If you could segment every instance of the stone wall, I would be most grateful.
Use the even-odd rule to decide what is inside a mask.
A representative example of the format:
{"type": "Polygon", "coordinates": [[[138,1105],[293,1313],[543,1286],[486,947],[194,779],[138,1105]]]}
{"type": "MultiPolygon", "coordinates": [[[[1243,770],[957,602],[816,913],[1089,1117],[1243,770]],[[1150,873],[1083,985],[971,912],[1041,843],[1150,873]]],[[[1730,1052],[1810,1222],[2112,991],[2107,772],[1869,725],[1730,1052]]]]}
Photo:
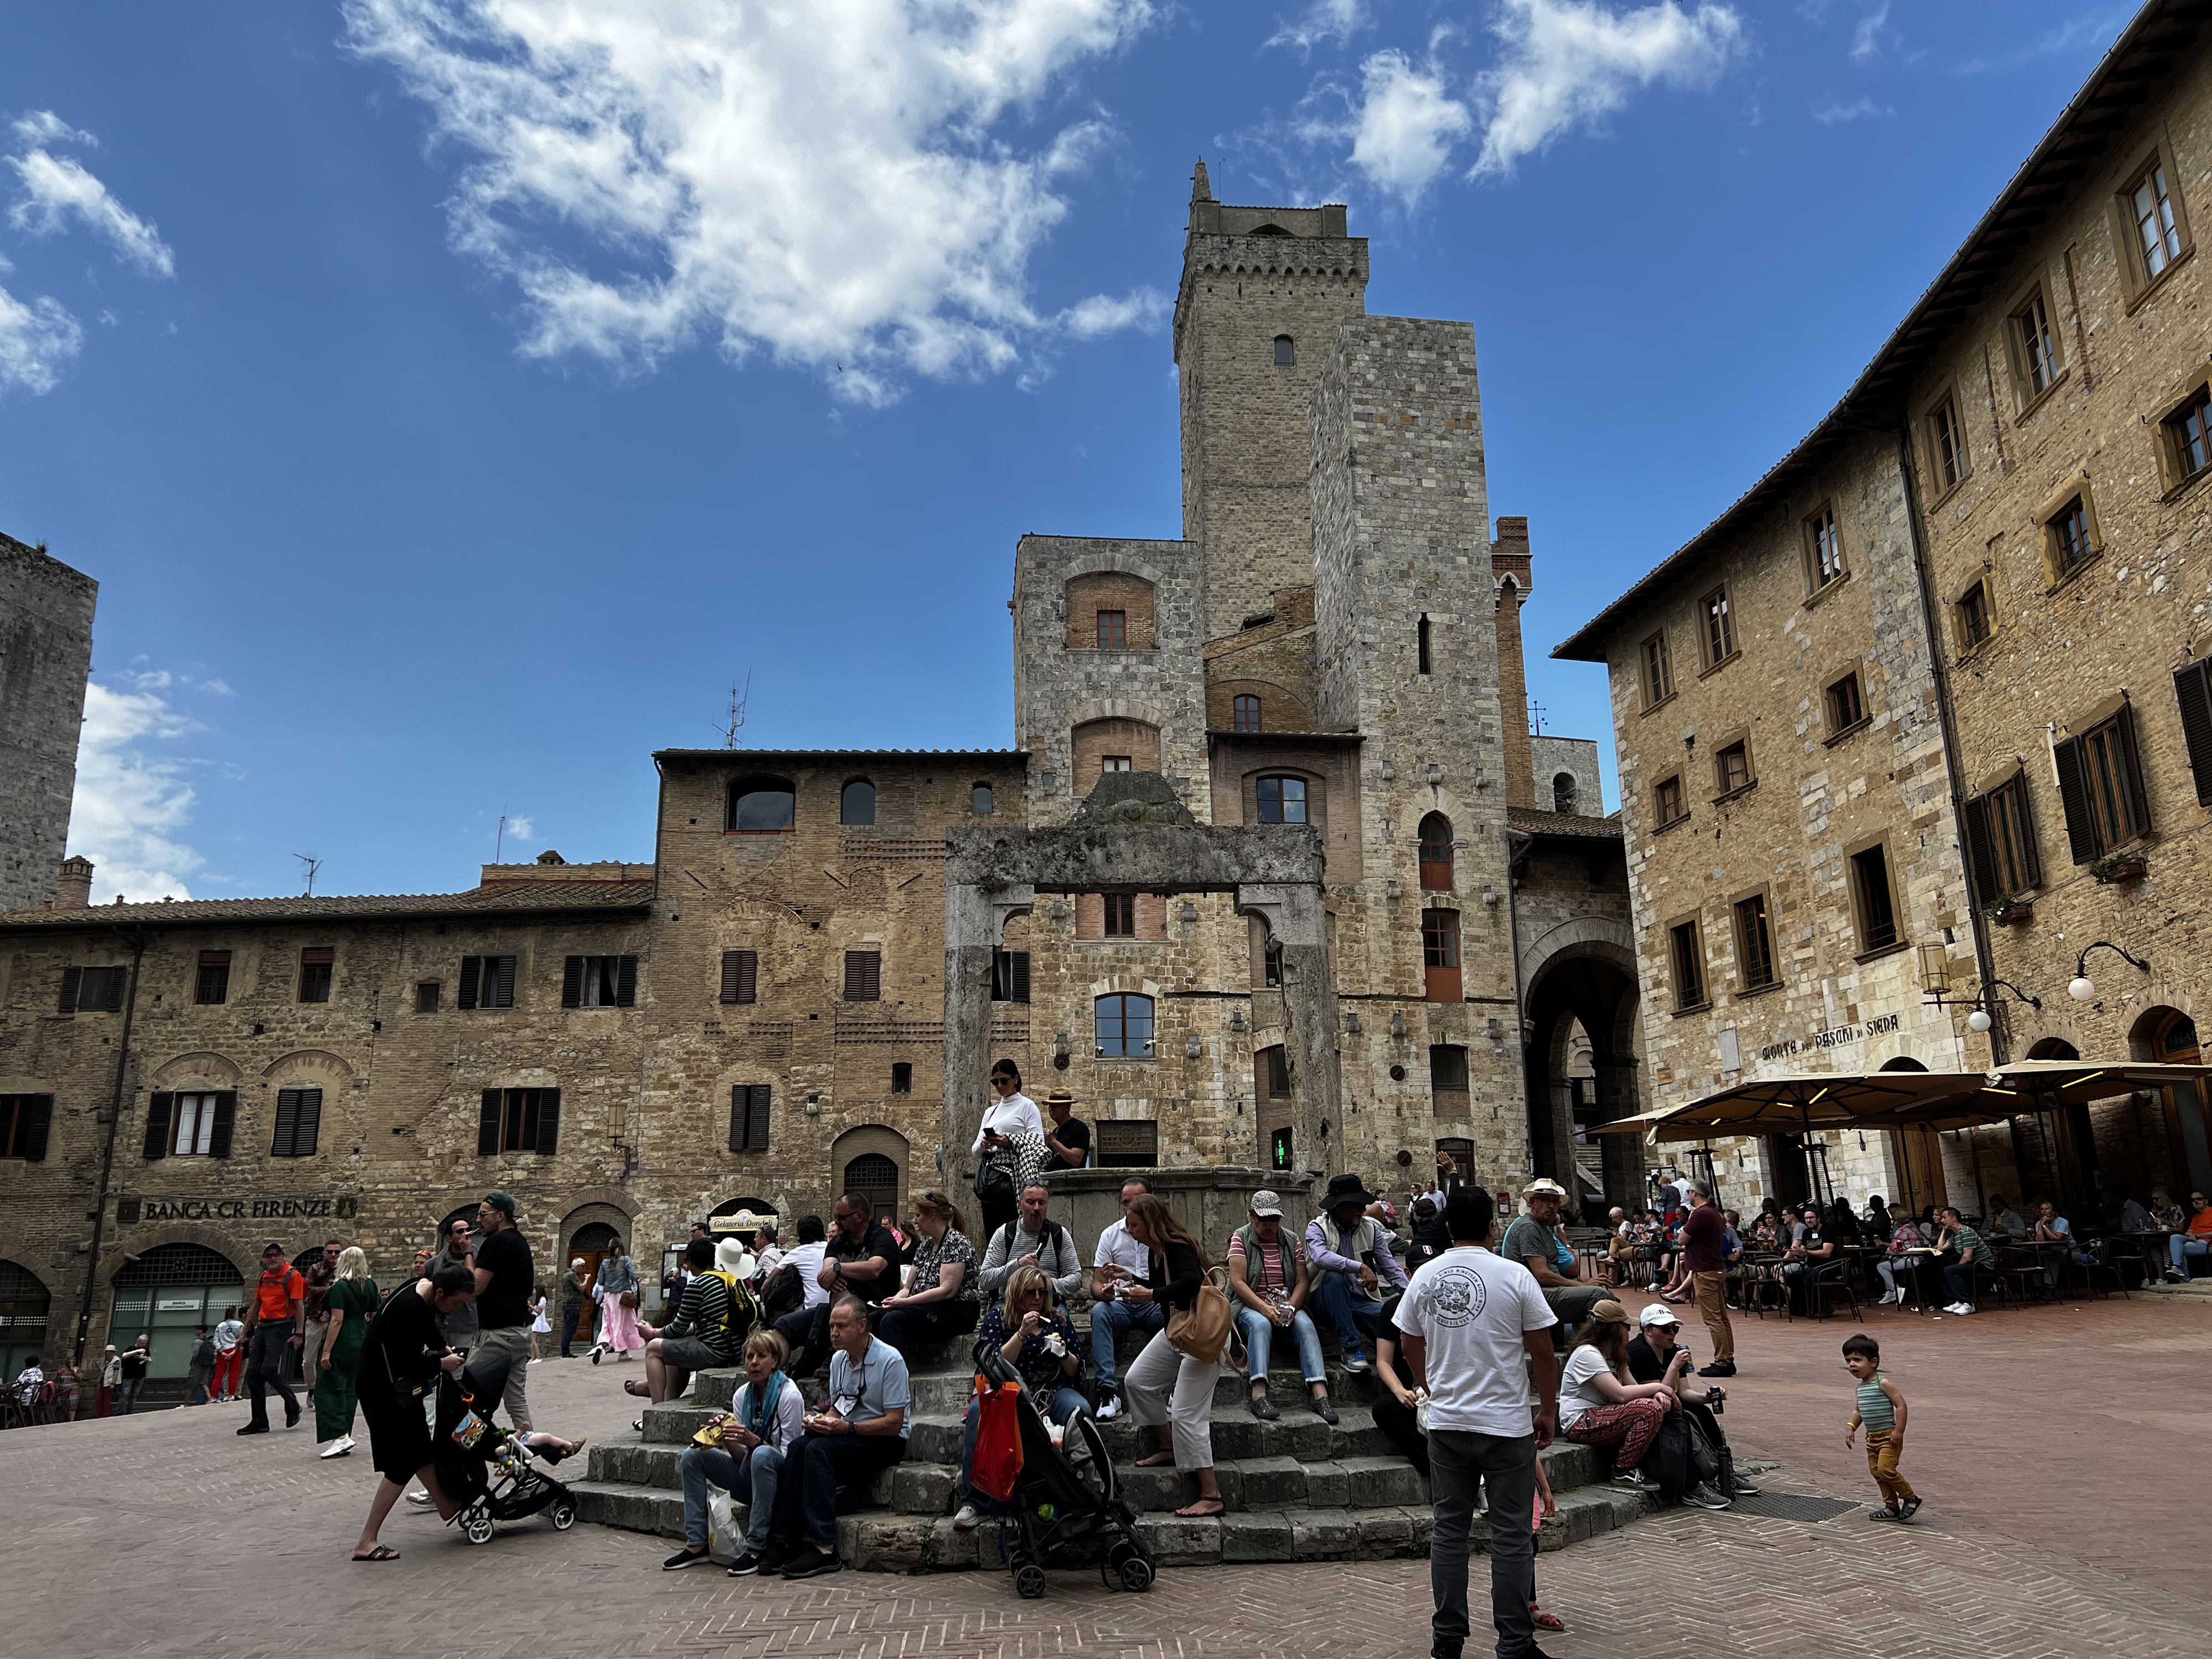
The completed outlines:
{"type": "Polygon", "coordinates": [[[0,533],[0,912],[41,905],[56,896],[56,875],[66,848],[98,583],[38,550],[0,533]]]}

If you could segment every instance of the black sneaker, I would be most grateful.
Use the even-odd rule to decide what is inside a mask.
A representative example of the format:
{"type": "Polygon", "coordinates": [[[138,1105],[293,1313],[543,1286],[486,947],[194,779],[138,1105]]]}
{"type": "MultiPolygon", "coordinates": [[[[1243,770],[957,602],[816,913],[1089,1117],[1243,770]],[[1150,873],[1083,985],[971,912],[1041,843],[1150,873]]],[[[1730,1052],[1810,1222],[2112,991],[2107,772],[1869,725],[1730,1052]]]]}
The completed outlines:
{"type": "Polygon", "coordinates": [[[842,1570],[842,1564],[835,1554],[811,1545],[807,1545],[796,1551],[782,1569],[782,1577],[787,1580],[803,1579],[835,1573],[842,1570]]]}
{"type": "Polygon", "coordinates": [[[296,1428],[302,1419],[302,1412],[296,1407],[293,1407],[286,1414],[285,1425],[288,1430],[296,1428]]]}
{"type": "Polygon", "coordinates": [[[765,1571],[764,1557],[748,1549],[740,1553],[727,1570],[727,1576],[737,1577],[752,1576],[765,1571]]]}
{"type": "Polygon", "coordinates": [[[251,1423],[235,1431],[238,1435],[242,1436],[270,1433],[270,1425],[264,1421],[251,1423]]]}
{"type": "Polygon", "coordinates": [[[1279,1413],[1265,1395],[1251,1397],[1249,1401],[1249,1408],[1251,1416],[1257,1419],[1268,1421],[1279,1419],[1279,1413]]]}
{"type": "Polygon", "coordinates": [[[1732,1498],[1762,1496],[1762,1490],[1751,1482],[1739,1477],[1731,1481],[1725,1495],[1732,1498]]]}
{"type": "Polygon", "coordinates": [[[1612,1478],[1612,1484],[1616,1486],[1641,1492],[1656,1492],[1659,1489],[1657,1484],[1636,1468],[1617,1472],[1612,1478]]]}
{"type": "Polygon", "coordinates": [[[1335,1425],[1339,1421],[1338,1414],[1328,1395],[1310,1397],[1311,1409],[1328,1425],[1335,1425]]]}
{"type": "Polygon", "coordinates": [[[1728,1509],[1730,1501],[1708,1485],[1700,1483],[1686,1490],[1682,1500],[1686,1504],[1710,1510],[1719,1510],[1728,1509]]]}
{"type": "Polygon", "coordinates": [[[663,1570],[671,1571],[682,1570],[696,1565],[708,1564],[710,1560],[709,1552],[704,1548],[695,1551],[687,1548],[668,1558],[663,1564],[663,1570]]]}
{"type": "Polygon", "coordinates": [[[1706,1376],[1731,1377],[1737,1374],[1737,1369],[1733,1362],[1713,1362],[1698,1370],[1698,1375],[1706,1376]]]}

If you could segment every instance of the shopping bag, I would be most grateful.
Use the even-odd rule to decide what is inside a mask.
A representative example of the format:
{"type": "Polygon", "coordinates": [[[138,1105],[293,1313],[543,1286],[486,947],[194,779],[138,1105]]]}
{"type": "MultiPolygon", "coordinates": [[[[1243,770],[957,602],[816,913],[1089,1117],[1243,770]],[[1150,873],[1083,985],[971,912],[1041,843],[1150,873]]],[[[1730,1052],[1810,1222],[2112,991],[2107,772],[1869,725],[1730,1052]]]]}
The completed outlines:
{"type": "Polygon", "coordinates": [[[1226,1268],[1214,1267],[1206,1274],[1188,1309],[1170,1310],[1166,1325],[1166,1334],[1170,1344],[1184,1354],[1207,1364],[1220,1364],[1229,1350],[1234,1323],[1226,1288],[1226,1268]]]}
{"type": "Polygon", "coordinates": [[[1011,1498],[1024,1459],[1019,1413],[1025,1409],[1020,1383],[1013,1382],[994,1387],[979,1376],[976,1385],[980,1400],[978,1429],[970,1485],[994,1500],[1004,1503],[1011,1498]]]}
{"type": "Polygon", "coordinates": [[[726,1489],[710,1484],[708,1492],[708,1557],[715,1563],[726,1565],[732,1564],[744,1547],[744,1532],[749,1515],[748,1507],[737,1504],[732,1493],[726,1489]]]}

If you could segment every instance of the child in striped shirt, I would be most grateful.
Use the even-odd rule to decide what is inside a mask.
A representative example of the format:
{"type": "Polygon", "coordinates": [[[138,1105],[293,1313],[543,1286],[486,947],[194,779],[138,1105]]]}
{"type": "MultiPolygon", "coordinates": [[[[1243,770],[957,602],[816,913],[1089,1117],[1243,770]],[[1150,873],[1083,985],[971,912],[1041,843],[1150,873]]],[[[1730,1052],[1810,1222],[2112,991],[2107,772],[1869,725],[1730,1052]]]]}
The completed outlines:
{"type": "Polygon", "coordinates": [[[1857,1383],[1854,1413],[1846,1429],[1845,1447],[1851,1447],[1856,1432],[1863,1425],[1866,1431],[1868,1464],[1882,1497],[1885,1507],[1870,1513],[1870,1520],[1909,1522],[1923,1502],[1899,1471],[1907,1422],[1907,1403],[1899,1391],[1881,1370],[1879,1344],[1862,1332],[1846,1340],[1842,1346],[1845,1365],[1857,1383]]]}

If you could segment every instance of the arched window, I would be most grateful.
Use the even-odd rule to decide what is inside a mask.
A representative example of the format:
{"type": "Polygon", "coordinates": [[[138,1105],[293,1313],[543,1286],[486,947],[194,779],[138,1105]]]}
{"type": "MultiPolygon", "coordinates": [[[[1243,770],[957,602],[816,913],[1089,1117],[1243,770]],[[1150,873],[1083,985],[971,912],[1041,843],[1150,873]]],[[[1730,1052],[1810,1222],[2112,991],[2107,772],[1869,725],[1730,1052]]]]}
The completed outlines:
{"type": "Polygon", "coordinates": [[[900,1169],[894,1158],[881,1153],[866,1153],[849,1159],[844,1165],[841,1193],[854,1193],[870,1201],[872,1220],[881,1221],[895,1217],[899,1206],[900,1169]]]}
{"type": "Polygon", "coordinates": [[[1308,822],[1307,782],[1304,779],[1287,776],[1263,776],[1257,781],[1256,799],[1259,821],[1262,823],[1304,823],[1308,822]]]}
{"type": "Polygon", "coordinates": [[[970,800],[971,813],[979,816],[987,816],[994,814],[994,792],[992,785],[986,783],[977,783],[971,787],[970,800]]]}
{"type": "Polygon", "coordinates": [[[1432,672],[1431,649],[1431,629],[1429,617],[1425,613],[1419,617],[1417,626],[1417,673],[1426,676],[1432,672]]]}
{"type": "Polygon", "coordinates": [[[732,787],[726,828],[731,833],[786,833],[793,830],[795,819],[795,787],[789,780],[763,777],[739,780],[732,787]]]}
{"type": "Polygon", "coordinates": [[[2197,1033],[2193,1020],[2185,1012],[2176,1010],[2166,1016],[2154,1034],[2154,1042],[2155,1058],[2163,1063],[2197,1064],[2199,1049],[2197,1033]]]}
{"type": "Polygon", "coordinates": [[[1555,775],[1552,783],[1555,811],[1560,813],[1574,813],[1577,810],[1577,788],[1575,778],[1571,773],[1563,771],[1555,775]]]}
{"type": "Polygon", "coordinates": [[[1425,1001],[1459,1003],[1462,999],[1458,912],[1450,909],[1430,908],[1422,913],[1425,1001]]]}
{"type": "Polygon", "coordinates": [[[1454,855],[1453,827],[1447,816],[1433,812],[1423,817],[1419,826],[1419,879],[1424,890],[1450,891],[1454,887],[1454,855]]]}
{"type": "Polygon", "coordinates": [[[1261,732],[1261,702],[1259,696],[1252,695],[1237,695],[1233,701],[1233,731],[1241,733],[1261,732]]]}
{"type": "Polygon", "coordinates": [[[1098,998],[1095,1006],[1096,1052],[1098,1057],[1149,1058],[1154,1054],[1154,1000],[1140,994],[1118,994],[1098,998]]]}
{"type": "Polygon", "coordinates": [[[121,1349],[142,1333],[151,1338],[148,1378],[155,1383],[185,1377],[196,1342],[195,1327],[219,1323],[227,1308],[246,1303],[246,1287],[239,1267],[220,1253],[201,1245],[175,1242],[155,1247],[125,1265],[115,1274],[109,1336],[121,1349]]]}
{"type": "Polygon", "coordinates": [[[1292,337],[1286,335],[1278,335],[1273,340],[1273,362],[1275,366],[1286,368],[1295,366],[1296,361],[1295,342],[1292,337]]]}
{"type": "Polygon", "coordinates": [[[850,826],[872,826],[876,821],[876,790],[872,783],[866,780],[853,780],[845,785],[841,795],[841,824],[850,826]]]}

